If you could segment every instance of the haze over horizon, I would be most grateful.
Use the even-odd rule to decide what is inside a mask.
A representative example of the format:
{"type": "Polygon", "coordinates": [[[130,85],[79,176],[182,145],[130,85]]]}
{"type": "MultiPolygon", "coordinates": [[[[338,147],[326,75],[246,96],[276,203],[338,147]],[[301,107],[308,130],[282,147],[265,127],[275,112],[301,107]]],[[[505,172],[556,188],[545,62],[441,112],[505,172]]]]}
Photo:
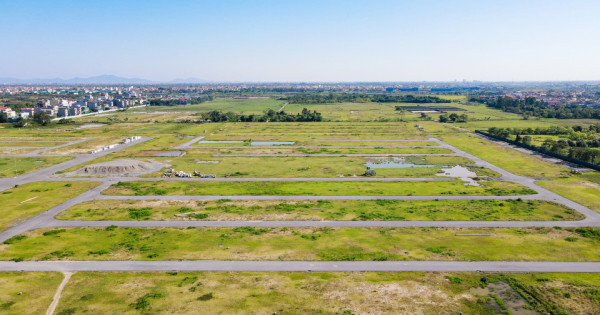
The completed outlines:
{"type": "Polygon", "coordinates": [[[497,3],[468,0],[451,1],[305,1],[292,3],[273,1],[94,1],[79,2],[63,1],[0,1],[0,10],[12,13],[0,19],[0,32],[5,49],[0,49],[0,78],[34,79],[90,77],[109,74],[121,77],[163,82],[192,77],[214,82],[346,82],[391,81],[395,82],[426,81],[595,81],[600,80],[600,61],[596,56],[600,43],[597,32],[600,27],[600,2],[591,0],[561,1],[525,1],[510,0],[497,3]]]}

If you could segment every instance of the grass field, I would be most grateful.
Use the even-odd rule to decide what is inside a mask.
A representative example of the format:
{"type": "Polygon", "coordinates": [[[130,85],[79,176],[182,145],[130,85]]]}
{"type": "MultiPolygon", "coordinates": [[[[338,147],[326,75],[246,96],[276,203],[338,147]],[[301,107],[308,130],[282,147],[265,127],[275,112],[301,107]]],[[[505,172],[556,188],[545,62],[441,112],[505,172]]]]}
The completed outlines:
{"type": "Polygon", "coordinates": [[[19,176],[28,173],[73,159],[70,157],[45,157],[41,156],[39,157],[0,157],[0,178],[7,177],[14,177],[15,175],[19,176]],[[16,166],[16,172],[14,171],[16,166]]]}
{"type": "MultiPolygon", "coordinates": [[[[75,274],[63,292],[57,314],[79,313],[114,314],[164,313],[195,313],[199,309],[212,314],[334,314],[392,313],[417,314],[491,314],[503,311],[489,295],[480,295],[477,290],[501,282],[508,283],[533,300],[531,307],[541,312],[552,310],[558,313],[591,314],[600,312],[600,307],[597,301],[600,289],[600,277],[596,274],[517,274],[485,275],[470,273],[375,273],[371,272],[359,273],[207,272],[81,272],[75,274]],[[534,297],[542,300],[546,304],[535,303],[534,297]]],[[[516,297],[499,295],[509,307],[516,297]]]]}
{"type": "Polygon", "coordinates": [[[417,260],[480,261],[599,261],[600,252],[594,250],[600,246],[599,230],[593,228],[572,230],[548,228],[330,228],[262,228],[248,227],[226,228],[121,228],[112,226],[105,228],[84,228],[42,229],[27,232],[7,240],[0,248],[0,259],[5,260],[223,260],[323,260],[328,261],[351,260],[417,260]],[[482,236],[469,236],[473,234],[485,234],[482,236]]]}
{"type": "Polygon", "coordinates": [[[62,273],[52,272],[0,272],[0,313],[5,314],[44,314],[51,303],[53,296],[63,277],[62,273]]]}
{"type": "Polygon", "coordinates": [[[526,176],[536,178],[555,178],[568,175],[568,168],[522,152],[480,138],[472,135],[462,135],[449,135],[439,137],[445,142],[491,163],[517,175],[526,176]]]}
{"type": "Polygon", "coordinates": [[[481,186],[465,186],[463,182],[459,180],[427,182],[395,181],[378,182],[370,181],[336,182],[318,181],[296,182],[281,182],[277,181],[261,182],[181,182],[171,181],[151,182],[147,181],[139,182],[120,182],[104,190],[102,194],[111,195],[220,195],[224,196],[233,195],[375,195],[379,196],[386,195],[524,195],[535,194],[536,192],[521,185],[509,182],[493,181],[487,181],[481,186]]]}
{"type": "Polygon", "coordinates": [[[542,181],[538,182],[539,185],[555,192],[562,196],[582,204],[596,211],[600,212],[600,183],[590,181],[584,176],[579,176],[577,177],[560,179],[556,179],[551,181],[542,181]]]}
{"type": "Polygon", "coordinates": [[[239,220],[243,221],[266,220],[507,220],[524,221],[547,220],[579,220],[584,218],[581,214],[557,204],[544,201],[533,201],[509,200],[505,201],[489,200],[472,201],[452,200],[413,201],[391,200],[374,200],[358,201],[354,200],[308,201],[231,201],[226,199],[215,201],[141,201],[99,200],[79,204],[59,214],[57,218],[67,220],[239,220]]]}
{"type": "MultiPolygon", "coordinates": [[[[176,170],[188,172],[199,171],[204,174],[216,174],[218,178],[227,177],[248,177],[252,178],[287,177],[322,177],[359,176],[363,175],[366,169],[365,162],[380,162],[381,159],[358,157],[284,157],[217,157],[201,154],[188,154],[182,157],[174,158],[153,158],[154,160],[164,162],[176,170]],[[202,161],[218,161],[218,163],[198,163],[202,161]]],[[[442,172],[442,166],[466,165],[473,162],[465,158],[453,156],[410,156],[403,158],[403,162],[414,164],[414,167],[391,168],[377,168],[377,177],[430,177],[442,172]]],[[[161,177],[163,172],[157,172],[143,177],[161,177]]],[[[479,170],[483,174],[491,170],[479,170]]]]}
{"type": "Polygon", "coordinates": [[[88,190],[97,186],[99,182],[81,182],[77,181],[71,182],[66,181],[62,182],[37,182],[25,184],[18,187],[7,190],[0,193],[2,202],[0,206],[0,232],[39,213],[49,209],[88,190]]]}

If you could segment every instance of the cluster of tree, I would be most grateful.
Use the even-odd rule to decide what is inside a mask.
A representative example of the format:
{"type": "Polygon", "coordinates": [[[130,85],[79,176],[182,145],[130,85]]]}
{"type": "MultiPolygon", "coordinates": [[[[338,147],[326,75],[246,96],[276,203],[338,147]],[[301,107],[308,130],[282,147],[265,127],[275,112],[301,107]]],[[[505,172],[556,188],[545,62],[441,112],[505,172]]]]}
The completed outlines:
{"type": "Polygon", "coordinates": [[[575,142],[567,140],[562,140],[555,141],[551,139],[547,139],[542,143],[541,148],[545,150],[549,151],[593,164],[600,165],[600,150],[595,149],[600,146],[600,141],[595,141],[596,148],[589,148],[585,143],[575,142]]]}
{"type": "Polygon", "coordinates": [[[522,114],[526,118],[530,116],[547,118],[568,119],[579,119],[583,118],[600,119],[600,109],[596,108],[585,107],[574,105],[563,105],[555,107],[549,106],[543,102],[538,101],[535,97],[529,97],[520,100],[509,97],[498,97],[495,99],[482,99],[477,97],[469,98],[470,101],[484,104],[490,107],[496,108],[508,112],[522,114]]]}
{"type": "Polygon", "coordinates": [[[0,123],[4,123],[8,122],[8,118],[6,114],[7,113],[0,113],[0,123]]]}
{"type": "Polygon", "coordinates": [[[464,114],[459,114],[453,113],[451,114],[443,114],[439,116],[439,121],[443,123],[448,122],[467,122],[468,120],[468,115],[464,114]]]}
{"type": "MultiPolygon", "coordinates": [[[[570,139],[561,139],[557,140],[549,139],[545,140],[539,148],[552,152],[590,163],[600,165],[600,150],[596,149],[600,147],[600,139],[596,138],[590,140],[582,139],[570,139]]],[[[499,128],[493,127],[488,129],[488,133],[506,139],[510,139],[511,135],[516,135],[514,142],[521,143],[528,145],[532,145],[533,140],[530,135],[523,135],[523,133],[512,133],[515,131],[510,128],[499,128]]],[[[580,133],[570,128],[573,133],[580,133]]]]}
{"type": "Polygon", "coordinates": [[[24,127],[30,122],[34,123],[41,126],[47,126],[52,124],[52,121],[53,117],[44,112],[38,112],[40,113],[36,113],[30,118],[32,119],[24,119],[20,117],[14,122],[13,127],[17,128],[21,128],[24,127]]]}
{"type": "Polygon", "coordinates": [[[228,112],[224,113],[220,111],[213,111],[202,113],[201,114],[202,119],[211,121],[212,122],[227,122],[225,121],[234,122],[313,122],[322,121],[322,114],[316,111],[310,111],[305,108],[298,115],[288,114],[283,111],[277,111],[270,109],[259,115],[242,115],[232,112],[228,112]]]}
{"type": "Polygon", "coordinates": [[[525,128],[500,128],[492,127],[489,129],[490,133],[497,132],[500,130],[505,130],[502,132],[508,132],[508,134],[517,135],[517,134],[538,135],[568,135],[574,133],[578,133],[595,134],[600,132],[600,123],[595,125],[585,126],[553,126],[546,128],[539,127],[533,128],[529,127],[525,128]]]}
{"type": "Polygon", "coordinates": [[[373,102],[380,103],[449,103],[452,101],[433,96],[396,95],[382,94],[352,94],[330,93],[326,94],[308,93],[301,93],[282,98],[293,104],[311,104],[334,103],[340,103],[344,102],[359,103],[373,102]]]}
{"type": "Polygon", "coordinates": [[[199,97],[187,99],[152,99],[148,102],[150,106],[167,106],[186,105],[199,104],[213,99],[210,96],[208,97],[199,97]]]}

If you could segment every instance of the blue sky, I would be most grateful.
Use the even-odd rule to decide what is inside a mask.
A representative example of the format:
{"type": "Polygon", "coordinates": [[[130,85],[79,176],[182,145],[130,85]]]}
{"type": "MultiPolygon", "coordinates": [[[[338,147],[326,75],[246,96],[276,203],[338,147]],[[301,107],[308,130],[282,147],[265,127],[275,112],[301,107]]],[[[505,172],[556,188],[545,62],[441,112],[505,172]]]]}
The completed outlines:
{"type": "Polygon", "coordinates": [[[110,0],[62,1],[0,0],[0,77],[34,78],[83,77],[107,74],[156,80],[195,77],[215,81],[374,81],[531,80],[600,80],[600,0],[487,0],[337,1],[319,0],[278,1],[232,0],[210,1],[174,0],[116,1],[110,0]]]}

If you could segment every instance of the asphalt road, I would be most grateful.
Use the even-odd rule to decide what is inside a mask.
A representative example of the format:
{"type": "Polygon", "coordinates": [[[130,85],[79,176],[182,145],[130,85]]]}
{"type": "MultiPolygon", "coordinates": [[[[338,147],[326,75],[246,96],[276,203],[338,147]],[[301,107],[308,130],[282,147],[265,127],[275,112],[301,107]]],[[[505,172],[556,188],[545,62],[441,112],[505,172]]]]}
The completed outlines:
{"type": "MultiPolygon", "coordinates": [[[[27,183],[45,180],[51,175],[57,172],[82,164],[117,151],[142,143],[151,139],[147,137],[127,144],[121,144],[110,150],[103,151],[95,154],[91,154],[79,155],[68,161],[61,163],[42,169],[19,176],[15,178],[6,178],[0,179],[0,191],[4,191],[17,185],[21,185],[27,183]]],[[[89,139],[68,143],[67,145],[84,141],[91,140],[89,139]]],[[[102,179],[96,179],[97,182],[102,179]]],[[[38,156],[37,154],[33,156],[38,156]]]]}
{"type": "Polygon", "coordinates": [[[393,157],[416,156],[456,156],[456,154],[212,154],[211,157],[340,157],[344,156],[355,157],[393,157]]]}
{"type": "Polygon", "coordinates": [[[347,272],[397,272],[410,271],[433,272],[507,272],[511,273],[538,272],[600,273],[600,262],[559,262],[537,261],[532,262],[478,261],[474,262],[468,261],[461,262],[457,261],[213,261],[207,260],[205,261],[34,261],[20,262],[0,261],[0,270],[7,271],[52,271],[67,272],[90,271],[258,271],[281,272],[328,272],[332,271],[347,272]]]}
{"type": "MultiPolygon", "coordinates": [[[[465,157],[474,161],[476,165],[488,168],[501,174],[501,179],[521,184],[538,192],[538,195],[516,196],[316,196],[104,196],[101,191],[120,180],[166,180],[159,178],[154,179],[124,178],[90,178],[77,180],[103,181],[101,185],[0,233],[0,242],[26,231],[42,227],[75,226],[105,226],[109,225],[151,227],[226,226],[267,226],[271,227],[294,226],[405,227],[413,226],[432,227],[513,227],[558,226],[570,227],[591,226],[600,227],[600,214],[575,202],[560,196],[535,184],[535,179],[518,176],[434,138],[428,140],[438,142],[439,147],[453,150],[456,155],[465,157]],[[585,215],[587,219],[580,221],[63,221],[54,219],[55,215],[79,203],[92,200],[212,200],[221,199],[244,200],[370,200],[377,199],[400,200],[505,200],[518,198],[529,200],[546,200],[560,203],[585,215]]],[[[358,262],[246,261],[102,261],[76,262],[62,261],[58,262],[43,261],[39,262],[0,262],[0,270],[62,271],[107,270],[135,271],[140,270],[165,270],[292,271],[474,271],[501,272],[600,272],[600,262],[406,262],[358,262]]],[[[119,145],[114,149],[95,154],[77,156],[73,160],[56,165],[12,179],[0,179],[0,191],[29,182],[45,180],[57,171],[70,168],[150,139],[144,138],[139,141],[124,145],[119,145]]],[[[413,181],[452,180],[448,178],[347,178],[230,178],[217,180],[238,181],[334,181],[391,181],[406,180],[413,181]]],[[[198,137],[174,149],[186,148],[204,137],[198,137]]],[[[186,181],[190,179],[165,179],[186,181]]]]}

